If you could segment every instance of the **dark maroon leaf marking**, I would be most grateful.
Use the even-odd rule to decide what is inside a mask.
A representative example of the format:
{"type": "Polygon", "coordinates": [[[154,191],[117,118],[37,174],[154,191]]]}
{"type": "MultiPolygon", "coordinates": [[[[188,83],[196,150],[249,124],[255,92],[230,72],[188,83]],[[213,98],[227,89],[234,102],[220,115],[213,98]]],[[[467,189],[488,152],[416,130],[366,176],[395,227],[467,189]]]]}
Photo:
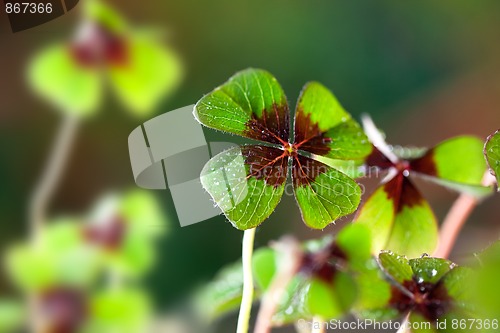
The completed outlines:
{"type": "Polygon", "coordinates": [[[417,189],[408,178],[403,175],[402,173],[398,173],[395,177],[385,184],[383,185],[388,199],[394,201],[394,208],[396,213],[399,213],[405,207],[411,207],[423,204],[426,201],[417,189]]]}
{"type": "Polygon", "coordinates": [[[88,314],[87,300],[85,294],[81,291],[69,288],[60,287],[48,290],[42,293],[40,300],[40,310],[43,317],[49,324],[48,333],[73,333],[78,332],[81,326],[85,320],[88,314]]]}
{"type": "Polygon", "coordinates": [[[334,241],[333,243],[317,252],[309,252],[305,254],[302,260],[301,269],[300,271],[304,273],[315,277],[329,284],[333,282],[334,277],[338,271],[344,268],[346,264],[347,257],[343,251],[338,246],[334,241]]]}
{"type": "Polygon", "coordinates": [[[246,124],[247,129],[244,133],[245,136],[258,140],[272,143],[280,145],[284,145],[288,143],[290,130],[289,121],[289,110],[286,102],[278,106],[275,102],[270,110],[263,109],[262,114],[262,118],[258,118],[255,114],[252,114],[252,118],[246,124]]]}
{"type": "Polygon", "coordinates": [[[437,171],[436,164],[434,158],[434,149],[430,149],[421,157],[414,160],[410,161],[410,167],[409,165],[410,170],[411,170],[432,176],[437,176],[437,171]]]}
{"type": "Polygon", "coordinates": [[[392,167],[395,167],[395,164],[391,161],[379,150],[374,146],[372,146],[372,153],[368,156],[366,160],[366,164],[369,166],[374,166],[383,169],[383,170],[388,169],[392,167]]]}
{"type": "Polygon", "coordinates": [[[288,158],[285,152],[276,148],[266,146],[254,145],[250,145],[246,146],[242,146],[241,149],[242,155],[245,159],[245,163],[248,167],[248,177],[253,177],[259,180],[264,179],[267,185],[278,187],[286,181],[288,165],[288,158]]]}
{"type": "Polygon", "coordinates": [[[292,176],[295,187],[302,186],[311,186],[317,176],[328,171],[330,167],[320,162],[298,154],[294,146],[286,143],[281,150],[273,147],[254,145],[243,146],[241,149],[246,164],[249,168],[247,177],[253,177],[257,179],[264,179],[268,185],[275,186],[281,186],[286,180],[288,165],[288,160],[292,157],[292,176]]]}
{"type": "Polygon", "coordinates": [[[107,64],[111,65],[122,66],[126,65],[128,61],[128,46],[124,38],[116,35],[109,31],[104,27],[98,25],[94,25],[84,39],[77,41],[70,46],[70,52],[77,63],[85,67],[96,67],[107,64]]]}
{"type": "Polygon", "coordinates": [[[298,154],[293,155],[292,170],[292,175],[293,183],[295,188],[302,186],[312,186],[311,184],[313,183],[317,176],[328,171],[330,167],[320,162],[298,154]]]}
{"type": "Polygon", "coordinates": [[[428,320],[432,322],[436,321],[449,311],[452,307],[452,300],[443,284],[439,282],[435,284],[427,282],[420,282],[415,278],[411,280],[404,281],[402,285],[392,286],[392,295],[388,305],[398,310],[401,314],[405,314],[410,311],[414,311],[418,313],[428,320]],[[400,288],[404,288],[405,292],[400,288]]]}
{"type": "Polygon", "coordinates": [[[84,237],[86,241],[92,244],[98,245],[107,250],[112,251],[119,249],[123,242],[126,230],[126,226],[123,220],[119,217],[114,217],[111,221],[104,223],[101,225],[91,225],[87,227],[83,230],[84,237]]]}
{"type": "Polygon", "coordinates": [[[312,122],[310,113],[306,116],[302,108],[298,107],[295,118],[295,123],[294,144],[296,147],[317,155],[327,155],[331,148],[327,146],[331,142],[330,138],[325,137],[325,132],[321,132],[317,123],[312,122]]]}

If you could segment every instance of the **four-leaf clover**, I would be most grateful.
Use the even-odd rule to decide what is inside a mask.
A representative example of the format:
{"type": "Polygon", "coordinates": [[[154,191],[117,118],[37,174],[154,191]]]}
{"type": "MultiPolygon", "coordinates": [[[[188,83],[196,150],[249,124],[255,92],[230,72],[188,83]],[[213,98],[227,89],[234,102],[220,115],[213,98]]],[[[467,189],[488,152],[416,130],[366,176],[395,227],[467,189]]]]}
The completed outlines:
{"type": "Polygon", "coordinates": [[[357,183],[345,174],[314,159],[318,155],[333,159],[362,159],[371,153],[371,146],[359,125],[341,106],[331,92],[321,84],[314,82],[306,84],[299,98],[296,110],[293,131],[291,133],[289,109],[285,94],[276,79],[265,70],[249,69],[236,74],[227,82],[202,98],[194,107],[194,115],[199,122],[208,127],[260,141],[259,145],[248,145],[230,149],[212,158],[205,166],[201,175],[202,184],[232,224],[242,230],[258,227],[273,211],[284,193],[290,163],[291,175],[295,196],[301,211],[304,222],[311,228],[321,229],[342,216],[352,213],[359,205],[361,190],[357,183]]]}
{"type": "Polygon", "coordinates": [[[465,285],[469,280],[471,270],[465,267],[460,267],[445,259],[428,257],[423,257],[409,260],[404,257],[391,252],[382,252],[379,257],[379,264],[386,278],[392,285],[391,296],[385,308],[363,312],[363,317],[374,318],[381,320],[393,319],[407,317],[413,332],[468,332],[473,331],[469,325],[465,327],[453,324],[474,317],[474,312],[471,306],[471,296],[465,285]]]}
{"type": "Polygon", "coordinates": [[[424,253],[431,253],[436,247],[438,235],[437,221],[431,207],[410,179],[415,175],[451,189],[468,193],[475,196],[481,197],[491,193],[491,188],[481,186],[481,181],[486,170],[486,166],[482,153],[483,143],[477,138],[469,136],[462,136],[447,140],[430,149],[407,149],[412,157],[406,157],[386,149],[381,150],[374,148],[372,154],[366,159],[366,164],[371,167],[376,167],[389,173],[381,186],[371,195],[360,209],[357,216],[356,221],[369,227],[372,231],[373,253],[386,249],[405,254],[410,257],[416,257],[424,253]]]}

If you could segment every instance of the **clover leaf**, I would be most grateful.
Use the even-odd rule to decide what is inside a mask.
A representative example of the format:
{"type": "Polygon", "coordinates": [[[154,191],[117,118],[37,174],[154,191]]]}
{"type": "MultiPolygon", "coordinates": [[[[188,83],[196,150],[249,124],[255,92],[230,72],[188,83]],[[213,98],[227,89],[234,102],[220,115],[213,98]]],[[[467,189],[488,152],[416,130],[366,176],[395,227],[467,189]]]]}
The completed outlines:
{"type": "Polygon", "coordinates": [[[99,252],[87,245],[81,235],[80,225],[73,219],[60,219],[53,222],[43,230],[39,244],[18,244],[9,249],[6,256],[7,270],[16,285],[25,291],[36,292],[61,284],[69,286],[88,286],[97,279],[102,262],[99,252]]]}
{"type": "Polygon", "coordinates": [[[195,309],[204,323],[212,322],[212,321],[238,309],[242,298],[243,288],[243,271],[241,261],[240,261],[227,266],[220,270],[210,283],[198,290],[195,296],[194,303],[195,309]]]}
{"type": "Polygon", "coordinates": [[[22,326],[27,315],[28,310],[24,304],[20,300],[6,299],[0,299],[0,332],[19,332],[22,326]]]}
{"type": "Polygon", "coordinates": [[[273,212],[284,192],[287,176],[290,171],[296,200],[301,210],[303,221],[311,228],[322,229],[340,217],[352,213],[359,204],[361,191],[356,182],[340,171],[314,159],[316,155],[340,160],[362,159],[370,153],[371,147],[360,127],[340,105],[332,93],[318,82],[307,83],[298,100],[295,116],[293,136],[290,127],[290,113],[285,94],[276,79],[267,71],[256,69],[247,69],[236,74],[225,83],[198,101],[194,109],[194,115],[199,122],[208,127],[259,141],[262,144],[237,147],[221,153],[207,163],[201,174],[201,183],[234,227],[243,230],[257,227],[273,212]]]}
{"type": "MultiPolygon", "coordinates": [[[[335,239],[328,237],[318,240],[309,241],[304,243],[304,257],[300,269],[286,288],[286,291],[279,303],[279,307],[273,318],[274,326],[280,326],[294,323],[300,319],[311,320],[316,317],[328,320],[345,316],[351,309],[369,305],[372,301],[376,302],[373,297],[383,296],[384,288],[370,275],[375,267],[367,265],[371,262],[369,232],[364,227],[356,225],[349,225],[340,231],[335,239]],[[368,281],[372,282],[371,287],[380,288],[372,295],[363,283],[368,281]]],[[[257,277],[265,271],[254,264],[254,270],[257,277]]]]}
{"type": "Polygon", "coordinates": [[[475,302],[478,306],[478,311],[482,318],[487,319],[498,319],[500,315],[500,291],[498,287],[498,277],[500,273],[500,242],[498,241],[488,247],[488,248],[476,255],[478,261],[478,265],[476,265],[473,279],[469,285],[470,285],[475,295],[475,302]]]}
{"type": "Polygon", "coordinates": [[[127,289],[101,291],[89,296],[89,317],[82,330],[84,332],[113,332],[134,333],[147,331],[150,318],[152,305],[148,296],[144,290],[133,288],[127,289]]]}
{"type": "MultiPolygon", "coordinates": [[[[484,153],[490,169],[491,174],[497,177],[497,184],[500,184],[500,130],[497,130],[496,132],[488,137],[484,149],[484,153]]],[[[497,186],[497,189],[500,190],[500,186],[497,186]]]]}

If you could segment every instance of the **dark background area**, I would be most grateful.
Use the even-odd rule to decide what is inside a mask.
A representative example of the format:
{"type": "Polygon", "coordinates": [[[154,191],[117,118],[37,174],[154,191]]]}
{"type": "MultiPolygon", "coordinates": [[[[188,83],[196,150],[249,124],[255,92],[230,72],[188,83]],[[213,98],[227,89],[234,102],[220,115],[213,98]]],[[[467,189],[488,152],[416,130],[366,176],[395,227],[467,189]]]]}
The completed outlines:
{"type": "MultiPolygon", "coordinates": [[[[390,143],[429,146],[449,137],[461,134],[476,134],[483,139],[500,126],[500,2],[495,0],[345,1],[296,0],[128,1],[110,1],[133,22],[142,25],[153,25],[165,30],[168,42],[181,54],[187,74],[177,93],[158,108],[156,114],[194,103],[204,94],[223,82],[235,72],[248,67],[261,67],[273,73],[282,85],[292,107],[305,81],[316,80],[331,88],[345,108],[356,117],[363,113],[370,113],[378,125],[386,131],[390,143]]],[[[25,81],[25,66],[32,55],[45,45],[69,38],[78,20],[79,5],[73,11],[51,22],[29,30],[12,34],[5,13],[0,14],[0,250],[26,236],[26,207],[29,194],[41,170],[60,118],[57,112],[30,91],[25,81]]],[[[146,120],[129,116],[110,94],[99,114],[82,125],[68,166],[51,208],[54,214],[85,211],[102,192],[134,187],[128,156],[127,137],[132,130],[146,120]]],[[[148,281],[159,305],[165,309],[183,299],[194,287],[211,278],[222,265],[240,258],[241,233],[230,226],[222,216],[185,228],[179,226],[168,191],[156,192],[170,218],[170,233],[160,245],[160,261],[148,281]]],[[[498,197],[486,201],[472,216],[457,244],[452,258],[463,261],[467,252],[481,249],[499,236],[498,208],[500,201],[498,197]]],[[[258,231],[256,245],[261,246],[285,233],[291,233],[303,239],[320,236],[321,232],[308,230],[303,224],[293,198],[283,198],[277,210],[258,231]]],[[[456,195],[433,185],[420,184],[441,221],[456,195]]],[[[0,295],[14,292],[2,275],[0,295]]],[[[324,231],[331,232],[349,220],[345,219],[324,231]]],[[[212,139],[214,134],[207,130],[207,137],[212,139]]]]}

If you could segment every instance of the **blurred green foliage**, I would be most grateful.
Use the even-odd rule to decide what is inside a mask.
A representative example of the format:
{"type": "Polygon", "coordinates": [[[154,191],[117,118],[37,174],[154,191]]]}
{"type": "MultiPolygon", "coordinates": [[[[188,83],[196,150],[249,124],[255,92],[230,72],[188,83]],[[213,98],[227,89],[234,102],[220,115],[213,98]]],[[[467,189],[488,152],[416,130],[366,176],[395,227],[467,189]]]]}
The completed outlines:
{"type": "MultiPolygon", "coordinates": [[[[163,235],[165,230],[165,220],[157,202],[148,192],[134,190],[122,195],[110,195],[99,200],[90,214],[53,220],[44,228],[37,242],[24,242],[10,249],[6,256],[8,272],[14,283],[25,292],[40,297],[41,311],[49,313],[48,325],[54,329],[68,326],[68,317],[58,318],[58,312],[50,310],[53,304],[62,304],[76,313],[70,318],[83,318],[82,322],[70,323],[74,327],[84,327],[84,332],[143,332],[153,314],[147,291],[137,287],[137,283],[149,272],[155,263],[156,245],[158,237],[163,235]],[[89,312],[81,310],[78,304],[82,304],[89,312]]],[[[10,325],[15,307],[5,307],[5,316],[0,315],[0,325],[10,325]]]]}

